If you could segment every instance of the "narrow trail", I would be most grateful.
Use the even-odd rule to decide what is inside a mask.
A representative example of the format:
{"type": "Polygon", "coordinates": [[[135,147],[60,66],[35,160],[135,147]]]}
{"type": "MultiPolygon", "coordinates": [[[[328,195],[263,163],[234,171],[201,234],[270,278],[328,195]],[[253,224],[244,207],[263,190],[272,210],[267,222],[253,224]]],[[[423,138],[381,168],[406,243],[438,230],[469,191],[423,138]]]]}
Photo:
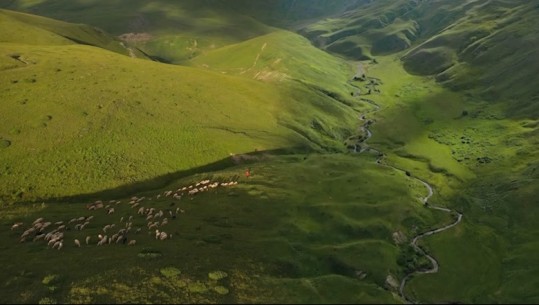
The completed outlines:
{"type": "MultiPolygon", "coordinates": [[[[407,297],[404,292],[404,289],[407,282],[411,277],[417,274],[430,274],[437,273],[439,269],[439,264],[437,260],[422,249],[417,244],[421,238],[439,233],[447,230],[455,226],[461,222],[463,214],[455,211],[458,215],[456,220],[451,224],[416,235],[412,240],[410,244],[414,249],[418,253],[425,256],[432,264],[432,268],[428,270],[417,270],[405,276],[401,281],[399,288],[399,294],[407,303],[416,304],[419,303],[412,300],[407,297]]],[[[381,110],[381,107],[375,102],[369,99],[361,98],[361,100],[372,105],[375,109],[365,114],[360,114],[359,117],[360,121],[366,121],[360,128],[362,132],[366,134],[366,137],[355,145],[354,152],[360,153],[365,152],[372,152],[378,155],[376,162],[378,164],[409,175],[406,170],[390,165],[382,163],[384,154],[381,152],[368,146],[367,141],[374,135],[368,128],[375,122],[371,120],[367,120],[367,114],[371,115],[381,110]],[[360,147],[358,152],[358,146],[360,147]]],[[[430,205],[428,200],[434,195],[434,190],[430,184],[416,177],[411,177],[424,185],[428,192],[428,193],[425,197],[420,199],[423,204],[430,208],[448,213],[452,213],[453,211],[447,208],[430,205]]]]}

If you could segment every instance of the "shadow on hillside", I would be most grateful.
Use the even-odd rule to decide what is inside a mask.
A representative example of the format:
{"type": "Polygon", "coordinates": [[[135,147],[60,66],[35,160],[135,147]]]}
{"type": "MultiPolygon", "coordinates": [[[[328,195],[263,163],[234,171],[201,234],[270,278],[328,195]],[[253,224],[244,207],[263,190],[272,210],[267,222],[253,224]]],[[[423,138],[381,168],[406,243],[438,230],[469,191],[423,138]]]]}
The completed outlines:
{"type": "MultiPolygon", "coordinates": [[[[87,193],[69,196],[37,199],[32,202],[44,202],[49,203],[53,202],[72,203],[96,200],[100,200],[127,197],[133,194],[164,188],[179,179],[191,176],[197,174],[213,172],[245,164],[253,163],[264,159],[270,156],[290,154],[293,153],[308,153],[309,148],[296,147],[270,150],[258,151],[242,154],[234,155],[208,164],[193,168],[170,173],[159,176],[149,179],[119,186],[115,188],[100,191],[91,193],[87,193]]],[[[242,171],[237,172],[242,174],[242,171]]],[[[23,203],[30,203],[28,202],[20,202],[23,203]]]]}

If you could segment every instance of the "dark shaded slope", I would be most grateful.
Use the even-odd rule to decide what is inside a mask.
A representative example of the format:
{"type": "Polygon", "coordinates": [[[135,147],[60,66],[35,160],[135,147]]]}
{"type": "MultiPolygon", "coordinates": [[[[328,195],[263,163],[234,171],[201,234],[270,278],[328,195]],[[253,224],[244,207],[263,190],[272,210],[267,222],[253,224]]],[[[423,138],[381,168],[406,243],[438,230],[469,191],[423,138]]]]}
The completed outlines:
{"type": "Polygon", "coordinates": [[[531,82],[539,68],[538,53],[539,47],[539,38],[534,29],[539,27],[539,7],[536,2],[499,0],[483,1],[447,1],[443,0],[427,1],[388,1],[382,0],[370,3],[342,14],[337,18],[325,19],[305,27],[300,32],[318,46],[352,59],[361,60],[383,55],[409,50],[402,58],[406,70],[413,74],[434,76],[437,81],[455,90],[470,90],[488,100],[507,101],[507,115],[537,115],[539,111],[536,101],[539,97],[539,89],[531,82]]]}

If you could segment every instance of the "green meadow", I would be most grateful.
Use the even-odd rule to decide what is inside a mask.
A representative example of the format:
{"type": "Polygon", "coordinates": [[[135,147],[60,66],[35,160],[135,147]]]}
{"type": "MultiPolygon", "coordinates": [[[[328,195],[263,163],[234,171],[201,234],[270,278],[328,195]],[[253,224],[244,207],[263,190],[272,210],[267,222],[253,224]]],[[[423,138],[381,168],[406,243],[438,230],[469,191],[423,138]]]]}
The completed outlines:
{"type": "Polygon", "coordinates": [[[437,260],[439,272],[413,275],[404,288],[406,298],[423,303],[538,303],[537,198],[539,128],[535,74],[537,5],[524,1],[456,1],[450,5],[442,1],[417,2],[381,0],[376,2],[278,1],[271,5],[254,0],[154,2],[132,1],[128,7],[116,1],[89,1],[16,1],[0,5],[0,32],[0,234],[1,246],[0,302],[13,303],[405,303],[398,288],[405,275],[430,268],[430,262],[408,245],[415,235],[455,222],[455,211],[463,214],[462,222],[448,230],[420,239],[419,246],[437,260]],[[425,181],[435,189],[429,205],[451,208],[451,213],[430,209],[421,202],[429,191],[419,180],[425,181]],[[38,217],[51,224],[45,232],[23,235],[38,217]],[[42,235],[55,229],[63,234],[62,244],[48,244],[42,235]],[[360,145],[375,151],[353,152],[349,143],[366,137],[367,130],[373,135],[360,145]],[[361,63],[366,78],[353,78],[361,63]],[[99,235],[116,238],[99,245],[99,235]],[[188,191],[206,185],[205,189],[192,195],[188,191]],[[102,201],[104,207],[88,209],[102,201]]]}
{"type": "Polygon", "coordinates": [[[59,302],[163,302],[167,303],[190,302],[336,302],[401,302],[392,287],[386,287],[386,277],[391,276],[397,278],[402,275],[402,267],[397,262],[401,247],[392,239],[393,232],[399,232],[406,238],[442,220],[441,215],[423,207],[418,198],[426,192],[422,185],[400,172],[377,165],[374,158],[344,154],[301,154],[276,156],[258,153],[227,169],[191,175],[171,182],[163,188],[139,193],[140,205],[134,208],[128,203],[134,198],[110,196],[102,201],[111,206],[92,211],[87,208],[92,201],[32,203],[2,208],[3,246],[2,264],[6,266],[2,276],[2,295],[5,302],[37,302],[49,299],[59,302]],[[64,221],[68,226],[62,250],[53,249],[42,240],[20,242],[19,234],[39,216],[50,222],[64,221]],[[172,238],[161,241],[155,239],[153,230],[148,230],[146,216],[136,214],[140,207],[162,209],[169,223],[158,228],[171,234],[172,238]],[[220,182],[238,181],[236,185],[219,187],[190,196],[183,190],[181,200],[165,195],[167,190],[175,191],[207,179],[220,182]],[[132,215],[132,231],[126,236],[137,241],[134,246],[114,242],[97,247],[97,234],[111,234],[123,228],[132,215]],[[79,222],[68,223],[71,218],[95,216],[81,232],[74,228],[79,222]],[[209,273],[223,271],[228,276],[218,280],[209,279],[209,273]],[[21,228],[9,230],[11,223],[24,222],[21,228]],[[114,223],[116,227],[103,233],[103,226],[114,223]],[[251,176],[247,179],[243,174],[245,168],[250,168],[251,176]],[[75,245],[74,238],[82,242],[80,249],[75,245]],[[86,236],[92,236],[88,246],[84,241],[86,236]],[[109,207],[115,208],[114,214],[108,214],[109,207]]]}

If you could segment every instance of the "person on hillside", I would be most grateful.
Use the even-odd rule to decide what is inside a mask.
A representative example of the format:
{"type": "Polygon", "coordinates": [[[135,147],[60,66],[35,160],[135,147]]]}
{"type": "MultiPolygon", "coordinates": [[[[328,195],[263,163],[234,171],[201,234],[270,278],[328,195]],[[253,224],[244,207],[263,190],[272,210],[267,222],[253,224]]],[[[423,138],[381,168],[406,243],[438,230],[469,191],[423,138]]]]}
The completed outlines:
{"type": "Polygon", "coordinates": [[[246,172],[245,170],[245,176],[248,178],[250,178],[251,174],[251,172],[250,168],[247,168],[246,172]]]}

